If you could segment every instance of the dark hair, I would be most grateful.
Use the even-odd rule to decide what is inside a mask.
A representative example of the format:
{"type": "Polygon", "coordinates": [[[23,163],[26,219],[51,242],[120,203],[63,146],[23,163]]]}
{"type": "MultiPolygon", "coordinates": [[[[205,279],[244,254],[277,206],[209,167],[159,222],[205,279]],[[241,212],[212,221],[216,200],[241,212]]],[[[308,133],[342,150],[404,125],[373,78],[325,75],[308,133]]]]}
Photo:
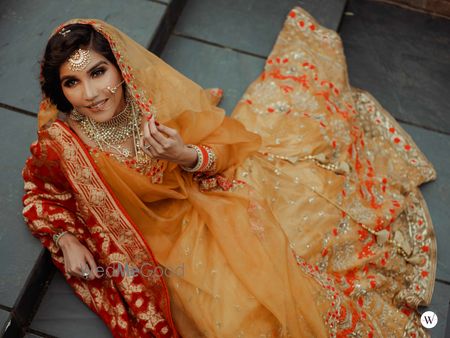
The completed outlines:
{"type": "Polygon", "coordinates": [[[48,41],[43,58],[41,62],[41,88],[42,92],[52,103],[56,105],[57,109],[65,113],[69,113],[73,107],[63,94],[60,81],[59,72],[61,66],[70,56],[74,51],[82,47],[92,49],[103,56],[115,66],[120,71],[115,58],[108,42],[105,37],[95,30],[91,25],[83,24],[73,24],[65,26],[65,30],[71,31],[63,35],[59,33],[54,34],[48,41]]]}

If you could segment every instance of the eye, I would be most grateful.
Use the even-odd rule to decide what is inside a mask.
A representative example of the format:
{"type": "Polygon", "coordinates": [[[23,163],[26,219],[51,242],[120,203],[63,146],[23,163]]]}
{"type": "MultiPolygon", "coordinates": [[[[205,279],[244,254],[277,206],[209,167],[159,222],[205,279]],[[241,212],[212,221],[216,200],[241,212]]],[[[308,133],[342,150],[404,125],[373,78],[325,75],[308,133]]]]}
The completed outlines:
{"type": "Polygon", "coordinates": [[[66,87],[70,88],[74,86],[77,82],[77,81],[73,79],[68,79],[70,80],[65,81],[63,85],[66,87]]]}
{"type": "Polygon", "coordinates": [[[102,67],[100,68],[99,68],[93,71],[92,73],[92,77],[98,77],[104,74],[106,70],[102,67]]]}

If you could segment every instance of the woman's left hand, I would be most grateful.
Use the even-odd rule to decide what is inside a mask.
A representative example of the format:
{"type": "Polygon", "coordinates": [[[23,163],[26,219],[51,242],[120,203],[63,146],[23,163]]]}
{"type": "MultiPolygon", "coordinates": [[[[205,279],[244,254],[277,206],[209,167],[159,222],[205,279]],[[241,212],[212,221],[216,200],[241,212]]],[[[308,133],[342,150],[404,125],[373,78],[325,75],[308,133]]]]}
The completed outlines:
{"type": "Polygon", "coordinates": [[[197,153],[192,149],[186,146],[183,141],[177,130],[170,128],[155,121],[153,115],[148,121],[145,117],[143,120],[143,129],[144,135],[140,142],[141,147],[146,153],[154,158],[166,160],[188,167],[194,167],[197,161],[197,153]]]}

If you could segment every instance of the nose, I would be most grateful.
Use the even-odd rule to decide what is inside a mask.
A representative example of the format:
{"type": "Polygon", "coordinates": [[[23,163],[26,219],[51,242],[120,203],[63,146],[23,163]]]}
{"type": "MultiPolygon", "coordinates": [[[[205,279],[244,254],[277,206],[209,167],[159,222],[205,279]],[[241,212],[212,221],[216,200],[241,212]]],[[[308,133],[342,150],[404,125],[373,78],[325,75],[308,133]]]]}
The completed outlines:
{"type": "Polygon", "coordinates": [[[98,92],[96,88],[91,81],[85,81],[83,85],[83,93],[84,99],[90,103],[95,100],[95,99],[98,95],[98,92]]]}

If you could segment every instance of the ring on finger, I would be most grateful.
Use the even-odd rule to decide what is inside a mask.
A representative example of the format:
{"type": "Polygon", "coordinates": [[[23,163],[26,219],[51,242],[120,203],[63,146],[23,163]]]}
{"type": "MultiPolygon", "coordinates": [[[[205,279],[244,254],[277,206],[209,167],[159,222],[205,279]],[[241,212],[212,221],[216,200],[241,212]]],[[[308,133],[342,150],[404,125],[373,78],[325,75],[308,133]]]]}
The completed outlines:
{"type": "Polygon", "coordinates": [[[148,144],[144,146],[144,149],[148,150],[153,147],[152,146],[151,144],[150,144],[148,144]]]}
{"type": "Polygon", "coordinates": [[[89,278],[89,274],[90,273],[86,272],[84,273],[83,273],[82,277],[87,280],[89,278]]]}

